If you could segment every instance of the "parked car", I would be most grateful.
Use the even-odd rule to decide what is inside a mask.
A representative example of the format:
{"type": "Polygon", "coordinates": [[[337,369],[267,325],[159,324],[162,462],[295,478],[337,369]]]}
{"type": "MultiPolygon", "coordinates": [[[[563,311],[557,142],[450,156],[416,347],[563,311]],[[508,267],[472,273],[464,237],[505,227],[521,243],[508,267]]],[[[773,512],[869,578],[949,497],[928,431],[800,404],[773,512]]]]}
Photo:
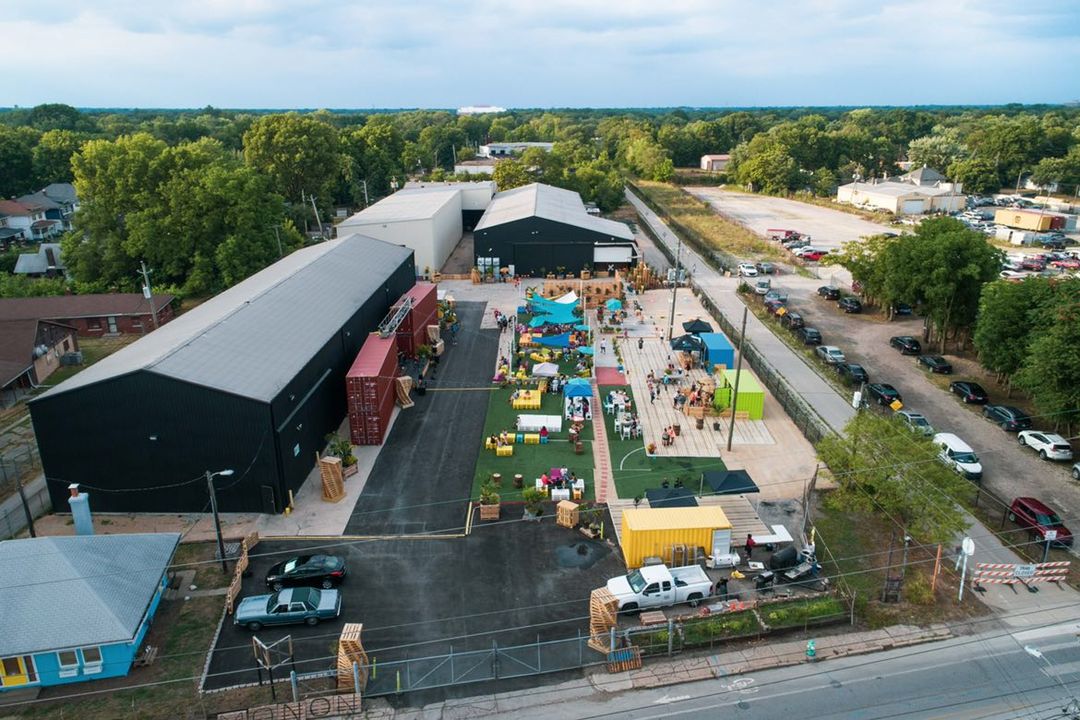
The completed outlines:
{"type": "Polygon", "coordinates": [[[779,309],[785,307],[785,303],[778,299],[769,299],[765,301],[764,306],[767,312],[771,315],[775,315],[778,313],[779,309]]]}
{"type": "Polygon", "coordinates": [[[823,249],[815,249],[800,256],[806,261],[817,262],[827,255],[828,255],[828,251],[823,249]]]}
{"type": "Polygon", "coordinates": [[[948,391],[960,397],[965,404],[983,404],[987,403],[989,399],[985,390],[977,383],[965,381],[954,381],[949,384],[948,391]]]}
{"type": "Polygon", "coordinates": [[[967,479],[977,482],[981,480],[983,470],[978,457],[969,445],[953,433],[939,433],[933,436],[932,441],[939,450],[939,459],[967,479]]]}
{"type": "Polygon", "coordinates": [[[815,354],[827,364],[832,365],[839,364],[847,361],[842,351],[837,346],[821,345],[815,349],[815,354]]]}
{"type": "Polygon", "coordinates": [[[838,308],[844,312],[850,314],[857,314],[862,312],[862,306],[861,301],[857,298],[848,296],[843,298],[838,301],[838,308]]]}
{"type": "Polygon", "coordinates": [[[790,311],[790,310],[782,316],[780,322],[782,326],[794,331],[805,326],[805,320],[798,312],[790,311]]]}
{"type": "Polygon", "coordinates": [[[845,363],[838,363],[835,368],[836,372],[845,383],[852,384],[869,383],[869,376],[866,370],[860,364],[845,363]]]}
{"type": "Polygon", "coordinates": [[[908,316],[913,314],[913,310],[911,306],[906,303],[896,303],[893,307],[893,314],[899,316],[908,316]]]}
{"type": "Polygon", "coordinates": [[[1057,434],[1030,430],[1023,430],[1018,433],[1018,443],[1022,446],[1028,446],[1038,453],[1043,460],[1054,460],[1067,461],[1073,458],[1071,446],[1065,438],[1057,434]]]}
{"type": "Polygon", "coordinates": [[[786,292],[779,289],[770,289],[764,296],[764,301],[777,300],[782,304],[786,304],[788,300],[788,296],[786,292]]]}
{"type": "Polygon", "coordinates": [[[890,346],[898,349],[904,355],[916,355],[920,354],[922,349],[919,341],[911,336],[892,336],[889,341],[890,346]]]}
{"type": "Polygon", "coordinates": [[[896,401],[902,402],[902,398],[899,392],[892,385],[885,383],[871,383],[866,386],[867,396],[867,400],[872,400],[880,406],[887,406],[896,401]]]}
{"type": "Polygon", "coordinates": [[[1019,408],[1003,405],[986,405],[983,410],[983,415],[986,419],[999,425],[1008,432],[1015,432],[1030,429],[1032,424],[1031,418],[1019,408]]]}
{"type": "Polygon", "coordinates": [[[758,262],[755,266],[759,274],[773,274],[776,272],[776,268],[773,263],[765,262],[758,262]]]}
{"type": "Polygon", "coordinates": [[[917,359],[918,364],[925,366],[931,373],[944,374],[951,374],[953,369],[950,363],[941,356],[937,355],[920,355],[917,359]]]}
{"type": "Polygon", "coordinates": [[[1056,537],[1050,544],[1062,547],[1071,547],[1073,543],[1073,536],[1070,530],[1064,526],[1061,519],[1056,512],[1038,499],[1030,497],[1017,497],[1011,503],[1007,518],[1021,527],[1026,528],[1041,540],[1045,541],[1047,531],[1056,531],[1056,537]]]}
{"type": "Polygon", "coordinates": [[[1054,259],[1049,263],[1051,267],[1066,270],[1073,270],[1080,269],[1080,260],[1073,258],[1054,259]]]}
{"type": "Polygon", "coordinates": [[[928,436],[935,435],[934,429],[925,416],[920,413],[908,410],[900,410],[895,416],[908,427],[912,431],[921,433],[928,436]]]}
{"type": "Polygon", "coordinates": [[[756,277],[758,274],[757,270],[754,264],[750,263],[740,263],[737,269],[738,275],[742,277],[756,277]]]}
{"type": "Polygon", "coordinates": [[[764,295],[768,293],[771,288],[771,281],[767,279],[763,279],[757,281],[754,286],[754,293],[760,295],[764,295]]]}
{"type": "Polygon", "coordinates": [[[1073,466],[1071,470],[1071,475],[1074,480],[1080,480],[1080,462],[1076,462],[1073,466]]]}
{"type": "Polygon", "coordinates": [[[648,565],[607,581],[606,588],[618,602],[618,611],[627,614],[654,607],[667,607],[683,603],[695,605],[711,595],[713,584],[703,568],[698,565],[668,568],[664,565],[648,565]]]}
{"type": "Polygon", "coordinates": [[[807,345],[820,345],[822,341],[821,333],[815,328],[805,326],[798,329],[796,333],[797,338],[807,345]]]}
{"type": "Polygon", "coordinates": [[[841,295],[841,290],[834,286],[823,286],[818,288],[817,294],[827,300],[838,300],[841,295]]]}
{"type": "Polygon", "coordinates": [[[346,566],[343,558],[329,555],[304,555],[290,558],[271,567],[265,577],[265,584],[275,590],[280,590],[286,587],[297,587],[304,586],[330,589],[339,586],[346,574],[346,566]]]}
{"type": "Polygon", "coordinates": [[[323,590],[305,587],[287,589],[271,594],[246,597],[237,605],[234,615],[234,624],[255,632],[268,625],[297,624],[317,625],[321,620],[337,618],[341,610],[341,596],[336,589],[323,590]]]}
{"type": "Polygon", "coordinates": [[[1004,270],[999,273],[1000,279],[1011,282],[1019,282],[1025,279],[1029,275],[1026,273],[1013,270],[1004,270]]]}
{"type": "Polygon", "coordinates": [[[1025,270],[1040,271],[1045,269],[1045,262],[1040,258],[1029,256],[1024,259],[1021,263],[1021,269],[1025,270]]]}

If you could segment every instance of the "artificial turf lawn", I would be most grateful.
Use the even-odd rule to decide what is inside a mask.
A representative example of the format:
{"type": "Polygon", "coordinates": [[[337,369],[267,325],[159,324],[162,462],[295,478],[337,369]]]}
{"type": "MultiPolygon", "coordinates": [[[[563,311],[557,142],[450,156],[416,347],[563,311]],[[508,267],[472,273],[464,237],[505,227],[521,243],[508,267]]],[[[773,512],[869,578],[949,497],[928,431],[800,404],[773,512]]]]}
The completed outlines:
{"type": "MultiPolygon", "coordinates": [[[[622,499],[629,499],[643,494],[646,489],[660,488],[663,480],[668,479],[673,485],[676,479],[681,479],[686,487],[696,492],[702,471],[723,470],[725,466],[720,458],[690,457],[648,457],[645,452],[646,437],[622,440],[615,432],[613,415],[605,414],[604,419],[607,434],[611,466],[618,496],[622,499]]],[[[631,389],[627,386],[600,386],[600,391],[602,399],[613,389],[631,389]]],[[[635,406],[638,400],[634,397],[635,406]]]]}
{"type": "MultiPolygon", "coordinates": [[[[568,440],[569,423],[564,419],[562,432],[549,432],[549,443],[540,445],[514,444],[514,455],[510,457],[497,457],[495,451],[483,449],[483,443],[476,449],[478,457],[471,495],[472,499],[478,499],[481,485],[489,479],[493,473],[501,473],[503,480],[499,493],[502,501],[521,501],[521,490],[513,488],[513,474],[522,474],[526,488],[532,486],[537,477],[555,467],[565,467],[586,480],[585,499],[594,499],[594,490],[592,442],[593,434],[591,422],[586,422],[581,434],[584,450],[583,455],[577,455],[568,440]]],[[[516,410],[509,404],[513,388],[498,388],[491,391],[484,429],[484,438],[506,431],[513,432],[518,414],[564,415],[563,395],[544,393],[540,410],[516,410]]]]}

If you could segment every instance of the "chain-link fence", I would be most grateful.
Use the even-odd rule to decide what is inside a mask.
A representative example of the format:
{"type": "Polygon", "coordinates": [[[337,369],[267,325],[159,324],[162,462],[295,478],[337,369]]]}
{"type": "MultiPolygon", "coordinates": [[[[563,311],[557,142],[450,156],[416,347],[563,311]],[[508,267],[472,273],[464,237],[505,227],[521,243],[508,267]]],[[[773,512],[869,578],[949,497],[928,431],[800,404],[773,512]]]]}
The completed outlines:
{"type": "Polygon", "coordinates": [[[35,476],[41,468],[40,457],[36,448],[30,444],[25,444],[21,447],[0,453],[0,499],[10,495],[16,490],[16,480],[21,480],[24,484],[35,476]]]}
{"type": "Polygon", "coordinates": [[[580,633],[577,637],[504,647],[493,642],[491,647],[481,650],[451,651],[447,654],[390,661],[373,661],[368,668],[368,680],[365,695],[370,697],[463,684],[521,677],[577,669],[606,662],[605,655],[587,647],[588,638],[580,633]]]}
{"type": "MultiPolygon", "coordinates": [[[[27,527],[26,514],[18,495],[16,492],[8,502],[4,503],[0,512],[0,540],[13,538],[27,527]]],[[[46,487],[42,486],[35,491],[24,490],[27,505],[33,518],[37,518],[51,512],[51,501],[46,487]]]]}

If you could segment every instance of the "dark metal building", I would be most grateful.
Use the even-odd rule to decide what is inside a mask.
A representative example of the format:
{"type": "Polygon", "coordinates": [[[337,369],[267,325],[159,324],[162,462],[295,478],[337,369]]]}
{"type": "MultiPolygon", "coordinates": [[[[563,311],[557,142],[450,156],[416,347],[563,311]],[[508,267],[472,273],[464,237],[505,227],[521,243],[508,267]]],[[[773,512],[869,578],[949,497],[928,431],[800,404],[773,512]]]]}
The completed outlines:
{"type": "Polygon", "coordinates": [[[633,264],[638,256],[637,246],[628,225],[589,215],[579,195],[575,192],[546,185],[536,183],[496,194],[474,230],[474,248],[475,264],[479,269],[509,267],[518,275],[540,275],[559,272],[576,273],[588,266],[602,271],[612,265],[622,268],[633,264]]]}
{"type": "Polygon", "coordinates": [[[215,479],[221,511],[281,512],[313,467],[326,434],[336,430],[346,414],[344,374],[366,338],[396,300],[416,282],[412,250],[354,234],[296,252],[88,368],[31,402],[30,411],[54,507],[65,507],[66,485],[74,481],[93,491],[96,511],[200,512],[208,509],[209,497],[203,473],[233,468],[234,475],[215,479]]]}

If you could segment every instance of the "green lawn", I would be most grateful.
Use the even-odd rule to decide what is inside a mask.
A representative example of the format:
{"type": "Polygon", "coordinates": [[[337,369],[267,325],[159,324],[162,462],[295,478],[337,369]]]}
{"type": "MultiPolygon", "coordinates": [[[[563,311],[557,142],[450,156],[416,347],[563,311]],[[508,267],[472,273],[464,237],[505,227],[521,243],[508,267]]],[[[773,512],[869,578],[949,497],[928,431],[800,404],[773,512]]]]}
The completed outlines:
{"type": "MultiPolygon", "coordinates": [[[[614,416],[605,414],[604,419],[614,480],[620,498],[631,498],[644,493],[645,489],[660,488],[663,480],[667,479],[673,484],[678,479],[696,492],[699,483],[701,472],[709,470],[722,470],[726,468],[720,458],[680,457],[648,457],[644,449],[648,438],[622,440],[616,434],[614,428],[614,416]]],[[[602,397],[617,387],[613,386],[601,386],[600,391],[602,397]]]]}
{"type": "MultiPolygon", "coordinates": [[[[502,501],[521,500],[521,491],[513,488],[513,474],[523,474],[526,488],[533,484],[537,476],[553,467],[566,467],[586,480],[586,498],[594,498],[592,442],[593,434],[591,423],[587,423],[581,435],[584,445],[584,454],[577,455],[568,440],[568,426],[564,420],[563,431],[549,433],[550,442],[542,445],[515,444],[513,457],[497,457],[494,450],[484,450],[482,444],[475,450],[479,453],[471,495],[475,499],[479,497],[480,486],[496,472],[502,474],[503,484],[500,493],[502,501]]],[[[512,431],[518,414],[563,415],[563,395],[544,394],[540,410],[526,411],[513,410],[509,400],[512,388],[500,388],[491,392],[483,437],[499,434],[503,430],[512,431]]]]}

